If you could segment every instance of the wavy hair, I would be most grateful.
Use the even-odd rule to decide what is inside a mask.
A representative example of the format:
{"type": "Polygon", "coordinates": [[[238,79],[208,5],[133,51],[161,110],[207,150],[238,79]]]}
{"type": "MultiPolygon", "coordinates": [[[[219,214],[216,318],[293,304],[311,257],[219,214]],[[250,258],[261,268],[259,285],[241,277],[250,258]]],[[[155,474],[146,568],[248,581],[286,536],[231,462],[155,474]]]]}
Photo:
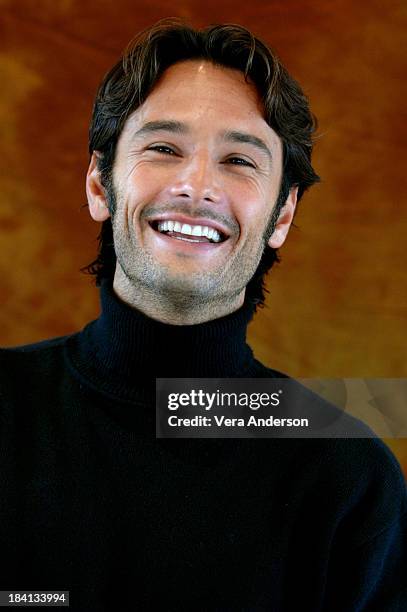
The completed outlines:
{"type": "MultiPolygon", "coordinates": [[[[166,69],[172,65],[185,60],[199,59],[242,71],[247,82],[251,81],[256,86],[264,106],[265,120],[281,139],[283,147],[283,172],[279,195],[273,211],[270,225],[272,229],[292,187],[298,187],[297,201],[301,199],[303,192],[320,179],[311,165],[313,139],[317,124],[316,119],[310,110],[308,100],[299,85],[289,74],[273,51],[244,27],[235,24],[213,25],[201,30],[196,30],[177,19],[165,19],[139,33],[127,46],[121,58],[105,76],[97,92],[89,132],[89,153],[98,152],[97,164],[108,201],[112,205],[114,201],[112,174],[117,143],[127,118],[145,101],[157,81],[166,69]]],[[[95,276],[97,287],[105,277],[113,279],[116,261],[111,218],[103,222],[98,239],[98,257],[80,270],[95,276]]],[[[257,269],[246,288],[246,300],[250,300],[256,307],[265,305],[265,276],[275,262],[280,261],[278,250],[266,245],[257,269]]],[[[114,214],[113,206],[110,212],[114,214]]]]}

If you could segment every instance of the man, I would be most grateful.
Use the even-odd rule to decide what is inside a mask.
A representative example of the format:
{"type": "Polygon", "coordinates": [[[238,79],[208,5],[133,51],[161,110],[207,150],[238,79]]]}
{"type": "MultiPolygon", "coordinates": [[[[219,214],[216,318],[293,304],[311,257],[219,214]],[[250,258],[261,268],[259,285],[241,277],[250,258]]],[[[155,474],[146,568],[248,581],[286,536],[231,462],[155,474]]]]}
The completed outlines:
{"type": "Polygon", "coordinates": [[[302,90],[265,45],[240,26],[214,26],[200,32],[170,20],[139,34],[98,90],[90,131],[90,163],[86,184],[90,215],[103,224],[98,258],[88,267],[101,287],[102,315],[78,334],[1,352],[2,443],[1,494],[2,589],[69,590],[72,610],[218,610],[385,611],[406,609],[405,485],[399,466],[390,451],[378,439],[162,440],[154,436],[154,387],[156,377],[268,378],[279,375],[256,361],[245,340],[247,325],[263,298],[263,275],[277,259],[277,249],[284,243],[300,197],[318,178],[310,164],[314,121],[302,90]]]}

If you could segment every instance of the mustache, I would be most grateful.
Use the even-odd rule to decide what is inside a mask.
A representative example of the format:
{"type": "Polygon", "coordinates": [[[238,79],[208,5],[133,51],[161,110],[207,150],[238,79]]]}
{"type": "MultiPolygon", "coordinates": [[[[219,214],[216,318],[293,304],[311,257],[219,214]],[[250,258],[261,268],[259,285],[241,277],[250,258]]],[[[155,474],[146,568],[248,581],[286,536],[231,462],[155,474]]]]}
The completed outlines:
{"type": "Polygon", "coordinates": [[[185,215],[192,218],[198,218],[203,217],[219,223],[226,227],[230,231],[231,235],[240,233],[239,224],[235,220],[220,213],[214,212],[213,208],[209,207],[191,207],[187,205],[174,204],[166,204],[161,206],[152,206],[142,210],[140,218],[147,221],[159,215],[166,213],[176,213],[185,215]]]}

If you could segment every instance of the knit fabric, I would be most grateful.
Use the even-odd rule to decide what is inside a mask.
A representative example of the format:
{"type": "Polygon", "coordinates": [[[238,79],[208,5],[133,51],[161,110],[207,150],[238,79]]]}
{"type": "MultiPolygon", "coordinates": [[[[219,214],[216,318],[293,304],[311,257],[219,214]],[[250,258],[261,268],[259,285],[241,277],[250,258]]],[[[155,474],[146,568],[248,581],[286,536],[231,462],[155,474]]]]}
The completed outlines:
{"type": "Polygon", "coordinates": [[[0,350],[0,537],[1,555],[0,590],[70,590],[70,610],[88,612],[125,610],[206,611],[397,612],[407,610],[406,488],[400,467],[390,450],[378,439],[155,439],[154,378],[159,377],[273,377],[281,375],[256,361],[246,341],[246,329],[254,311],[248,304],[226,317],[194,326],[172,326],[150,319],[120,301],[107,282],[101,288],[101,316],[76,334],[25,346],[0,350]]]}

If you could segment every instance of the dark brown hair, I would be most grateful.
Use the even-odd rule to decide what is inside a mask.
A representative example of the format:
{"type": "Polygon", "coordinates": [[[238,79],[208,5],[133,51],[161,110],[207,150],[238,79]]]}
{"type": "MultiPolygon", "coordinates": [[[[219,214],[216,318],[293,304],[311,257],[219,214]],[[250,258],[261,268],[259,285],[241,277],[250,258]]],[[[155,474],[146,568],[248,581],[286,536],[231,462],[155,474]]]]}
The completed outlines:
{"type": "MultiPolygon", "coordinates": [[[[121,58],[103,79],[96,96],[89,133],[89,153],[98,152],[98,166],[112,214],[114,214],[114,194],[112,182],[112,173],[117,142],[128,116],[143,103],[159,78],[168,67],[178,62],[193,59],[203,59],[218,65],[240,70],[247,80],[253,82],[262,98],[266,121],[281,139],[283,146],[283,173],[279,196],[273,214],[271,224],[275,223],[291,187],[298,186],[298,201],[302,196],[305,190],[320,179],[311,166],[311,157],[316,120],[310,111],[308,101],[297,82],[290,76],[273,51],[244,27],[232,24],[210,26],[202,30],[196,30],[178,20],[166,19],[141,32],[129,43],[121,58]]],[[[99,249],[97,259],[81,270],[96,276],[97,286],[105,278],[113,278],[116,259],[114,248],[111,219],[103,222],[99,239],[99,249]]],[[[265,297],[264,277],[266,273],[279,258],[277,250],[265,245],[264,253],[257,269],[246,290],[246,298],[256,305],[263,305],[265,297]]]]}

